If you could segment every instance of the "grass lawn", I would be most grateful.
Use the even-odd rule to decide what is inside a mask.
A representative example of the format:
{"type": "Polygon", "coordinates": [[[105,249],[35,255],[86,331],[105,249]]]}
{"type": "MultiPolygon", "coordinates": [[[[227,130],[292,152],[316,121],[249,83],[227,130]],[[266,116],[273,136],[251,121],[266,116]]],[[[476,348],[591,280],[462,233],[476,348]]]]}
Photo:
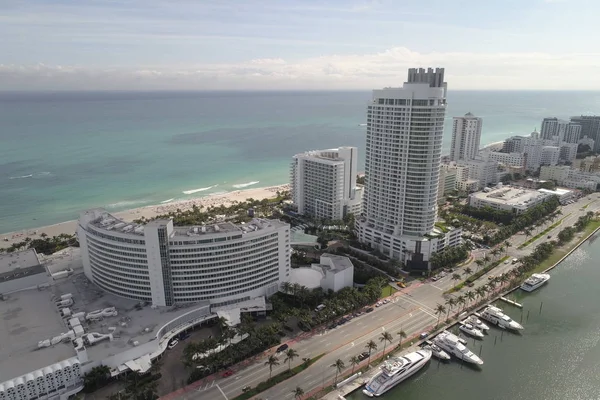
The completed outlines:
{"type": "Polygon", "coordinates": [[[540,272],[552,266],[556,263],[585,238],[589,235],[600,226],[600,221],[593,221],[581,232],[581,236],[578,235],[578,239],[574,240],[570,243],[554,251],[550,257],[541,263],[535,268],[533,273],[540,272]]]}
{"type": "Polygon", "coordinates": [[[389,296],[393,294],[397,291],[396,289],[389,285],[386,285],[382,290],[382,292],[380,298],[388,297],[389,296]]]}

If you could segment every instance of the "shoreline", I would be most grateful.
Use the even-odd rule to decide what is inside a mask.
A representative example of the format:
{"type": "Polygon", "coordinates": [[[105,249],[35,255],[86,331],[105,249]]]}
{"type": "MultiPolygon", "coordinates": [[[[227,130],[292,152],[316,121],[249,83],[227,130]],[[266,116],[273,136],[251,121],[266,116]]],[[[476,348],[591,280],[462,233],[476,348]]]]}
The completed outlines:
{"type": "MultiPolygon", "coordinates": [[[[199,197],[167,203],[162,203],[135,208],[122,211],[114,212],[107,211],[116,217],[124,220],[128,222],[143,217],[148,218],[152,218],[158,215],[165,214],[179,209],[183,211],[191,209],[193,205],[200,206],[207,208],[213,206],[228,206],[236,202],[242,202],[249,198],[260,200],[274,198],[277,191],[286,191],[290,189],[290,184],[283,184],[272,186],[237,190],[231,192],[210,194],[199,197]]],[[[41,234],[45,233],[48,237],[57,236],[61,234],[74,234],[77,226],[77,220],[70,220],[55,224],[34,228],[4,233],[0,233],[0,248],[8,248],[14,243],[22,241],[28,236],[32,239],[41,238],[41,234]]]]}

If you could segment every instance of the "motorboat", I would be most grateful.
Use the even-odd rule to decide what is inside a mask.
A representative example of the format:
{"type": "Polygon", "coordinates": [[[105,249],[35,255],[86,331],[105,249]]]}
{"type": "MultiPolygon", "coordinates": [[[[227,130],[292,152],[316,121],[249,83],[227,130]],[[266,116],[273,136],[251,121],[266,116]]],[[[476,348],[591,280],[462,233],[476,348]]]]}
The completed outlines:
{"type": "Polygon", "coordinates": [[[447,331],[443,331],[434,338],[433,342],[442,349],[452,355],[466,362],[481,365],[483,364],[483,360],[467,348],[461,341],[459,337],[447,331]]]}
{"type": "Polygon", "coordinates": [[[400,357],[395,357],[385,361],[380,368],[380,371],[372,378],[368,382],[363,390],[364,394],[370,397],[376,397],[380,396],[401,382],[413,375],[426,365],[432,356],[432,350],[426,349],[422,349],[415,352],[410,353],[400,357]]]}
{"type": "Polygon", "coordinates": [[[503,310],[497,307],[489,305],[481,313],[476,315],[485,320],[490,322],[495,325],[502,328],[513,330],[524,330],[523,326],[510,318],[510,317],[503,313],[503,310]]]}
{"type": "Polygon", "coordinates": [[[435,344],[431,343],[431,344],[424,347],[426,349],[428,349],[432,351],[432,356],[437,358],[441,360],[449,360],[451,359],[450,355],[435,344]]]}
{"type": "Polygon", "coordinates": [[[476,338],[483,338],[484,336],[483,332],[475,327],[471,324],[467,323],[461,323],[459,327],[460,330],[465,333],[476,338]]]}
{"type": "Polygon", "coordinates": [[[550,274],[540,273],[542,274],[535,273],[530,276],[520,287],[523,291],[531,292],[537,289],[543,285],[550,280],[550,274]]]}
{"type": "Polygon", "coordinates": [[[475,315],[472,315],[466,319],[461,322],[465,323],[470,324],[477,328],[478,329],[483,332],[487,331],[491,328],[490,327],[484,323],[475,315]]]}

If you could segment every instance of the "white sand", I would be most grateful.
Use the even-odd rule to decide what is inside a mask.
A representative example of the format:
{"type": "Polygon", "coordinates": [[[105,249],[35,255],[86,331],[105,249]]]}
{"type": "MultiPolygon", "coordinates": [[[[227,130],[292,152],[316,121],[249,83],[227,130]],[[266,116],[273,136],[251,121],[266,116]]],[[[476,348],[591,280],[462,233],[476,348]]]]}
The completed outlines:
{"type": "MultiPolygon", "coordinates": [[[[260,188],[255,188],[219,194],[212,195],[186,200],[138,208],[111,214],[126,221],[130,221],[143,217],[150,218],[173,211],[190,209],[194,205],[206,207],[223,205],[227,206],[231,205],[235,202],[242,202],[250,198],[257,200],[267,199],[276,197],[276,191],[285,191],[290,190],[289,184],[260,188]]],[[[29,237],[33,239],[40,238],[43,232],[50,237],[58,235],[62,233],[71,234],[75,233],[77,225],[77,220],[72,220],[48,226],[16,232],[0,234],[0,247],[8,248],[15,242],[23,241],[25,237],[29,237]],[[5,237],[8,241],[4,241],[5,237]]]]}

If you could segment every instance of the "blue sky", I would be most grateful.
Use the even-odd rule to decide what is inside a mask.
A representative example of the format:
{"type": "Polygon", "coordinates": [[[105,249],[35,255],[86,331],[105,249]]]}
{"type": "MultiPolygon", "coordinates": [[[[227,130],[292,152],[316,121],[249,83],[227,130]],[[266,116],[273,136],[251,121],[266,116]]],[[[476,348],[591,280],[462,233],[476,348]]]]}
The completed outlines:
{"type": "Polygon", "coordinates": [[[600,2],[592,0],[489,0],[259,1],[147,0],[0,0],[0,90],[39,89],[350,89],[360,89],[399,84],[404,78],[406,68],[413,66],[445,66],[450,87],[462,89],[600,89],[600,78],[589,79],[600,74],[599,22],[600,2]]]}

